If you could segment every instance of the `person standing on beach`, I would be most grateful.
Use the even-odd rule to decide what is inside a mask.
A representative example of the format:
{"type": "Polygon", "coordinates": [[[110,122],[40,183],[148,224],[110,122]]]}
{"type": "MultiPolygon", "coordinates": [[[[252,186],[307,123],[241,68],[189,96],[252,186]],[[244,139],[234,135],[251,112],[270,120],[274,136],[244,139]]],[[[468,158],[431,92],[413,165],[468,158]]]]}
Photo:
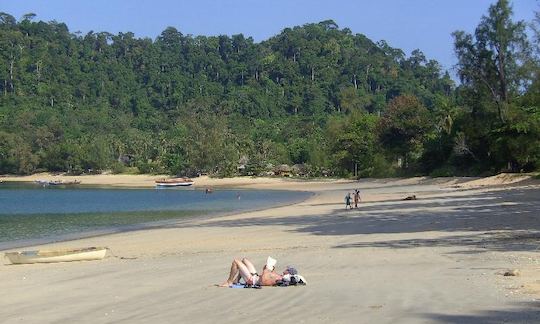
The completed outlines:
{"type": "Polygon", "coordinates": [[[351,200],[351,194],[348,192],[345,197],[346,209],[348,208],[352,209],[351,200]]]}
{"type": "Polygon", "coordinates": [[[359,190],[357,189],[355,189],[354,194],[354,207],[357,208],[358,208],[359,196],[359,190]]]}

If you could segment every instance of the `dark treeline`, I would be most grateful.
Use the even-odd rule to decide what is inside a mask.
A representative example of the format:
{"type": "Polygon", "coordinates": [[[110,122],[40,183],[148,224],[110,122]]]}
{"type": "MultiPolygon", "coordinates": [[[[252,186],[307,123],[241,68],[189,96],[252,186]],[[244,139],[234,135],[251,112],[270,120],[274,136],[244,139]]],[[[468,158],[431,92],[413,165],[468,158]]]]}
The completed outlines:
{"type": "Polygon", "coordinates": [[[339,27],[331,20],[283,30],[280,34],[260,43],[241,35],[209,37],[186,35],[169,26],[156,40],[136,38],[132,33],[71,33],[64,23],[36,21],[35,14],[27,14],[18,20],[6,13],[0,13],[0,173],[28,174],[39,171],[61,171],[75,174],[93,171],[190,174],[201,172],[225,176],[241,173],[263,174],[282,164],[298,165],[297,170],[307,175],[382,176],[415,174],[452,175],[489,173],[503,170],[530,171],[540,167],[540,84],[538,64],[538,33],[528,40],[524,22],[512,22],[510,4],[502,0],[490,8],[473,35],[457,31],[454,35],[460,82],[458,87],[436,61],[427,59],[419,49],[407,55],[383,41],[375,43],[364,36],[339,27]]]}

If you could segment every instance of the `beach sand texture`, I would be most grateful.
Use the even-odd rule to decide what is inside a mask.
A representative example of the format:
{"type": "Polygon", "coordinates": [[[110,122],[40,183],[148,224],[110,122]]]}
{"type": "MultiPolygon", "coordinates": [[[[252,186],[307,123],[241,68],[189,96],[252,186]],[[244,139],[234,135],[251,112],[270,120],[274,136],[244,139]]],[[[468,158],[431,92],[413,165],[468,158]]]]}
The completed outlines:
{"type": "MultiPolygon", "coordinates": [[[[42,247],[63,247],[108,246],[114,255],[101,261],[27,265],[1,265],[0,322],[5,323],[265,323],[475,323],[496,322],[531,323],[540,321],[540,285],[540,256],[537,249],[540,232],[540,185],[526,178],[526,185],[500,178],[482,179],[481,186],[467,185],[470,179],[434,179],[424,178],[350,181],[340,180],[301,181],[286,179],[197,179],[196,186],[239,186],[245,188],[304,190],[316,193],[310,199],[294,205],[209,219],[184,219],[166,227],[127,232],[47,245],[42,247]],[[232,289],[214,287],[226,279],[232,259],[248,256],[260,270],[268,255],[276,258],[278,270],[293,264],[306,279],[309,285],[302,287],[265,287],[261,289],[232,289]],[[356,188],[361,190],[362,202],[359,209],[345,210],[344,195],[356,188]],[[508,269],[519,269],[519,276],[502,276],[508,269]],[[418,200],[402,201],[404,197],[415,194],[418,200]]],[[[156,176],[77,176],[85,184],[151,186],[156,176]]],[[[48,175],[37,175],[36,180],[48,175]]],[[[2,178],[7,181],[20,178],[2,178]]]]}

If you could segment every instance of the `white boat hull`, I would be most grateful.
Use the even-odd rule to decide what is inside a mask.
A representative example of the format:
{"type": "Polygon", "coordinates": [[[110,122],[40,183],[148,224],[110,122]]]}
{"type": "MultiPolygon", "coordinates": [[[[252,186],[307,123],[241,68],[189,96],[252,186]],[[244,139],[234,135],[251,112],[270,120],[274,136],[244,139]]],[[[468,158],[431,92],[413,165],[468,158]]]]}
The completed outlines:
{"type": "Polygon", "coordinates": [[[190,186],[194,184],[194,182],[179,182],[177,183],[156,183],[156,186],[161,187],[168,187],[185,186],[190,186]]]}
{"type": "Polygon", "coordinates": [[[48,263],[78,261],[99,260],[104,258],[107,252],[107,248],[95,247],[90,248],[69,250],[53,250],[49,251],[43,250],[34,251],[12,252],[5,253],[5,257],[9,259],[11,263],[16,264],[48,263]]]}

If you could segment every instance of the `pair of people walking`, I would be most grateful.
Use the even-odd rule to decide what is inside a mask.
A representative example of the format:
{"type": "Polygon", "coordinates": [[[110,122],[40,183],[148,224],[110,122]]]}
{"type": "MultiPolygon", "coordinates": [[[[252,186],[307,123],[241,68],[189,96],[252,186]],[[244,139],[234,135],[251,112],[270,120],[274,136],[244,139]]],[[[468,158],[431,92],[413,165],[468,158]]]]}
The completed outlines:
{"type": "Polygon", "coordinates": [[[358,204],[361,200],[360,195],[360,191],[359,189],[355,189],[354,192],[351,198],[351,194],[352,193],[348,192],[345,197],[346,209],[351,209],[353,208],[352,203],[354,200],[354,208],[358,208],[358,204]]]}

